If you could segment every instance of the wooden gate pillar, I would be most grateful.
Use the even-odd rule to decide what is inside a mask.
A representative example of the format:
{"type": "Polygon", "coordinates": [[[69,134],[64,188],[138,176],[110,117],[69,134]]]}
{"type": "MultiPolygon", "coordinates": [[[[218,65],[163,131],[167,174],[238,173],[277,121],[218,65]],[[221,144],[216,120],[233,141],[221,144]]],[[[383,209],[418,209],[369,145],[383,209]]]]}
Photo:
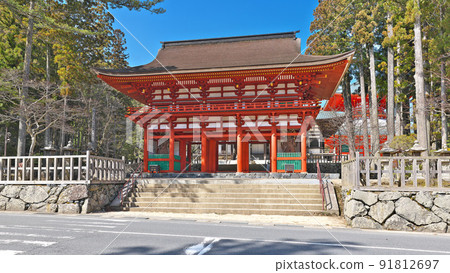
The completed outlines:
{"type": "Polygon", "coordinates": [[[174,121],[170,120],[170,130],[169,149],[169,172],[174,172],[175,158],[175,142],[174,127],[173,122],[174,121]]]}
{"type": "Polygon", "coordinates": [[[301,171],[302,173],[306,173],[307,171],[307,154],[306,149],[307,151],[306,138],[306,133],[303,133],[301,136],[301,171]]]}
{"type": "MultiPolygon", "coordinates": [[[[148,172],[148,131],[147,124],[144,123],[143,127],[144,131],[144,147],[143,164],[143,170],[144,172],[148,172]]],[[[153,139],[152,140],[153,142],[153,139]]]]}
{"type": "Polygon", "coordinates": [[[180,172],[183,172],[185,170],[186,166],[187,159],[186,150],[186,141],[184,140],[180,140],[179,143],[179,153],[181,161],[180,162],[180,172]]]}
{"type": "Polygon", "coordinates": [[[277,172],[277,131],[276,126],[274,123],[272,126],[271,136],[270,159],[270,164],[272,174],[277,172]]]}

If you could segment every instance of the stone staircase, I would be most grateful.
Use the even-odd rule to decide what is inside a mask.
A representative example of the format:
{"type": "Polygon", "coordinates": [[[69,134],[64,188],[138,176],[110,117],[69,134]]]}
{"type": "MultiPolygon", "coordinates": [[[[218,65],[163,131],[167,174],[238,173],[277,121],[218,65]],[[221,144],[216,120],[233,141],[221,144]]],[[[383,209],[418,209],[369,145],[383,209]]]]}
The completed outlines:
{"type": "Polygon", "coordinates": [[[338,214],[337,210],[327,211],[322,210],[322,197],[320,193],[319,185],[316,180],[312,180],[313,183],[295,183],[290,179],[283,179],[286,183],[278,183],[272,180],[246,180],[208,179],[208,181],[195,179],[186,179],[172,183],[164,179],[147,179],[139,182],[135,188],[124,201],[122,209],[132,211],[187,213],[241,214],[246,215],[254,214],[273,215],[323,215],[338,214]]]}

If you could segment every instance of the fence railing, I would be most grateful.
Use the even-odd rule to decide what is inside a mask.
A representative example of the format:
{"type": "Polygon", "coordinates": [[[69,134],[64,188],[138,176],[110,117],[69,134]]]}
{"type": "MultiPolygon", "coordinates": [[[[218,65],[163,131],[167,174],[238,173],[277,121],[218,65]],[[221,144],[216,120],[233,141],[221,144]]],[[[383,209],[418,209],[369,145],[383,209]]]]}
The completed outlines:
{"type": "Polygon", "coordinates": [[[307,163],[316,163],[317,161],[320,163],[340,163],[345,161],[348,160],[348,155],[330,154],[320,153],[322,154],[309,154],[307,158],[307,163]]]}
{"type": "Polygon", "coordinates": [[[343,184],[359,189],[374,190],[383,190],[390,189],[410,191],[424,190],[443,191],[450,191],[450,158],[433,156],[423,157],[414,157],[410,156],[406,157],[361,157],[357,156],[356,158],[342,163],[342,178],[343,184]]]}
{"type": "Polygon", "coordinates": [[[98,183],[123,182],[125,178],[125,163],[124,159],[118,159],[102,157],[91,155],[89,152],[85,155],[34,156],[8,157],[0,157],[0,184],[79,184],[98,183]]]}

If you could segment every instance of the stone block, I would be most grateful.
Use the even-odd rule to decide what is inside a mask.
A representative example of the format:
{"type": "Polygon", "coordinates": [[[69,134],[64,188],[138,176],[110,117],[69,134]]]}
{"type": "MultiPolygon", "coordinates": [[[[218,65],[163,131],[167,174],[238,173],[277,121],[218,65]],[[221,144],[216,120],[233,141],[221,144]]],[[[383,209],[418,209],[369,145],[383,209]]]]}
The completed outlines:
{"type": "Polygon", "coordinates": [[[359,200],[370,206],[374,204],[378,201],[378,198],[377,194],[363,191],[362,191],[357,190],[353,191],[351,196],[353,200],[354,199],[359,200]]]}
{"type": "Polygon", "coordinates": [[[1,195],[2,195],[9,198],[18,198],[19,196],[20,191],[22,190],[22,186],[12,185],[6,185],[2,191],[1,190],[1,195]]]}
{"type": "Polygon", "coordinates": [[[58,208],[58,205],[56,204],[47,204],[46,207],[46,212],[53,213],[57,212],[58,208]]]}
{"type": "Polygon", "coordinates": [[[0,195],[0,211],[5,210],[6,210],[6,204],[8,203],[9,199],[10,198],[5,197],[0,195]]]}
{"type": "Polygon", "coordinates": [[[381,224],[383,224],[385,220],[393,214],[395,209],[395,206],[393,201],[390,201],[386,202],[379,202],[372,206],[369,211],[369,216],[370,216],[376,221],[381,224]]]}
{"type": "Polygon", "coordinates": [[[25,202],[21,201],[23,200],[15,199],[10,199],[8,203],[6,203],[6,210],[9,211],[24,211],[25,209],[25,202]]]}
{"type": "Polygon", "coordinates": [[[33,186],[25,186],[21,192],[20,190],[20,194],[19,196],[24,202],[29,203],[39,203],[45,201],[49,196],[46,189],[43,187],[35,185],[31,185],[33,186]]]}
{"type": "Polygon", "coordinates": [[[399,192],[383,192],[378,195],[378,199],[381,201],[394,201],[399,199],[403,195],[399,192]]]}
{"type": "Polygon", "coordinates": [[[434,201],[434,204],[439,207],[447,211],[448,212],[450,212],[450,195],[437,195],[434,201]]]}
{"type": "Polygon", "coordinates": [[[344,209],[344,216],[348,218],[348,219],[352,219],[355,217],[359,216],[363,216],[367,214],[367,210],[365,207],[364,203],[361,202],[356,200],[351,200],[347,202],[344,209]]]}
{"type": "Polygon", "coordinates": [[[385,228],[389,230],[406,231],[411,231],[415,229],[415,228],[414,224],[395,214],[393,215],[387,219],[384,225],[385,228]]]}
{"type": "Polygon", "coordinates": [[[65,203],[78,200],[83,199],[88,197],[88,191],[86,186],[84,185],[72,185],[67,187],[63,190],[59,196],[57,203],[62,204],[60,203],[65,203]]]}
{"type": "Polygon", "coordinates": [[[46,211],[46,203],[44,202],[40,202],[42,203],[31,204],[29,208],[28,209],[28,210],[33,211],[37,211],[42,212],[46,211]]]}
{"type": "Polygon", "coordinates": [[[395,202],[395,210],[398,215],[415,224],[416,225],[426,225],[439,222],[442,220],[430,211],[420,206],[419,204],[407,197],[403,197],[395,202]]]}
{"type": "Polygon", "coordinates": [[[49,195],[59,196],[61,192],[65,187],[65,186],[60,185],[50,186],[49,195]]]}
{"type": "Polygon", "coordinates": [[[431,208],[433,205],[433,197],[431,192],[425,192],[421,191],[416,194],[415,199],[416,202],[427,208],[431,208]]]}
{"type": "Polygon", "coordinates": [[[370,229],[382,229],[382,226],[376,222],[374,220],[363,217],[355,217],[352,221],[351,225],[352,225],[353,228],[370,229]]]}
{"type": "Polygon", "coordinates": [[[439,217],[444,221],[448,223],[450,223],[450,213],[449,213],[443,209],[436,206],[433,206],[432,209],[433,213],[437,215],[439,217]]]}
{"type": "Polygon", "coordinates": [[[442,233],[446,233],[448,228],[448,226],[446,223],[442,222],[438,223],[430,224],[429,225],[423,226],[418,228],[417,231],[425,232],[442,233]]]}
{"type": "Polygon", "coordinates": [[[64,214],[77,214],[80,212],[80,208],[78,204],[58,204],[58,212],[64,214]]]}
{"type": "Polygon", "coordinates": [[[91,211],[89,205],[90,202],[89,199],[86,199],[86,201],[85,199],[81,209],[81,213],[86,214],[86,213],[90,213],[91,211]]]}

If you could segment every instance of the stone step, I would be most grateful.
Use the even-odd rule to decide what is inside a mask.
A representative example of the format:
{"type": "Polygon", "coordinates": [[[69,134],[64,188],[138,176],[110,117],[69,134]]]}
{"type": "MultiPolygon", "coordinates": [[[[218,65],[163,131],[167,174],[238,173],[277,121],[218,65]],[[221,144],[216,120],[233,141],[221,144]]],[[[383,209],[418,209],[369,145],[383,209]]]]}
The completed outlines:
{"type": "Polygon", "coordinates": [[[134,192],[130,193],[129,197],[145,197],[149,198],[162,197],[180,197],[203,198],[207,197],[212,198],[225,198],[229,197],[238,198],[292,198],[303,199],[307,198],[320,199],[322,198],[321,194],[317,192],[313,193],[299,193],[277,192],[262,193],[242,192],[236,192],[232,193],[226,192],[218,192],[220,193],[208,192],[170,192],[165,191],[163,192],[134,192]]]}
{"type": "Polygon", "coordinates": [[[295,198],[291,197],[281,198],[243,198],[225,197],[221,198],[209,197],[173,197],[161,196],[157,198],[155,197],[129,197],[124,200],[127,202],[143,202],[141,203],[150,202],[182,202],[205,203],[260,203],[293,204],[298,204],[299,202],[303,204],[322,204],[322,199],[316,198],[295,198]]]}
{"type": "Polygon", "coordinates": [[[122,204],[126,207],[157,207],[176,207],[181,208],[204,209],[216,208],[239,209],[264,210],[268,209],[285,210],[293,210],[297,209],[302,210],[322,210],[322,204],[284,204],[262,203],[226,203],[222,202],[218,203],[206,203],[184,202],[158,202],[160,201],[152,203],[146,202],[125,202],[122,204]]]}
{"type": "Polygon", "coordinates": [[[131,207],[126,207],[122,209],[126,211],[159,212],[177,213],[200,214],[202,213],[207,214],[227,214],[250,215],[254,214],[265,215],[282,215],[291,216],[314,215],[334,215],[336,212],[331,212],[319,210],[282,209],[254,209],[240,208],[236,209],[224,208],[218,208],[220,207],[204,209],[206,208],[192,208],[170,207],[131,207]]]}
{"type": "Polygon", "coordinates": [[[165,184],[136,184],[135,189],[143,190],[150,189],[172,188],[177,189],[187,189],[185,188],[194,189],[222,189],[226,190],[231,189],[288,189],[296,190],[294,189],[301,190],[318,190],[320,185],[314,185],[292,184],[249,184],[245,185],[239,184],[169,184],[163,183],[165,184]]]}
{"type": "Polygon", "coordinates": [[[320,213],[329,215],[330,213],[322,211],[322,198],[318,184],[307,184],[289,183],[285,184],[271,183],[254,184],[250,182],[242,183],[220,183],[219,179],[212,183],[161,183],[138,183],[131,194],[124,201],[123,210],[162,212],[197,213],[238,214],[293,215],[307,215],[320,213]]]}
{"type": "Polygon", "coordinates": [[[280,185],[289,186],[312,187],[319,187],[319,181],[315,179],[308,180],[286,179],[281,180],[267,179],[232,179],[234,180],[226,179],[208,179],[204,180],[192,179],[175,180],[167,179],[155,179],[150,181],[146,181],[136,182],[136,185],[141,186],[173,185],[180,186],[200,186],[202,187],[209,186],[213,187],[218,186],[245,187],[250,186],[258,187],[275,186],[282,186],[280,185]]]}
{"type": "Polygon", "coordinates": [[[250,193],[283,193],[300,194],[315,193],[319,192],[319,189],[286,189],[264,188],[232,188],[222,189],[216,188],[218,189],[208,188],[175,188],[170,187],[166,188],[138,188],[134,189],[134,192],[139,193],[153,193],[168,192],[172,193],[173,192],[179,192],[202,193],[227,193],[231,194],[236,193],[241,193],[245,192],[250,193]]]}

